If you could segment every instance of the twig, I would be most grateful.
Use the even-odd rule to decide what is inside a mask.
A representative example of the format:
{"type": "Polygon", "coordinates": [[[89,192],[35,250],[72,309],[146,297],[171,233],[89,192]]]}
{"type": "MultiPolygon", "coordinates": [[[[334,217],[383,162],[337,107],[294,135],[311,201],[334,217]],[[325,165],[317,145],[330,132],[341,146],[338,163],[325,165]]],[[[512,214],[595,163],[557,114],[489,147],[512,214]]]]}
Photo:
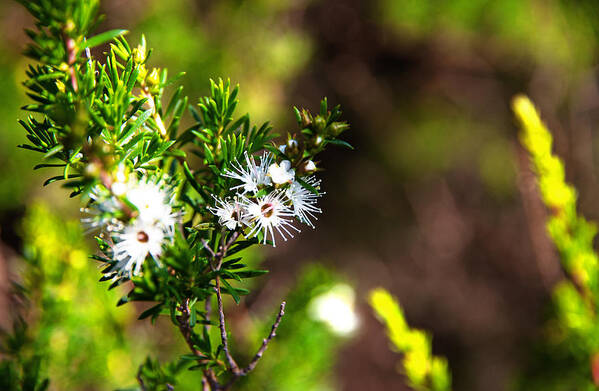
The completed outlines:
{"type": "Polygon", "coordinates": [[[268,345],[272,339],[276,336],[276,331],[280,323],[283,316],[284,316],[286,303],[284,300],[280,305],[280,309],[275,321],[267,338],[263,340],[263,342],[261,346],[258,350],[251,362],[245,368],[240,371],[240,375],[244,376],[253,370],[256,366],[258,362],[261,358],[268,345]]]}
{"type": "Polygon", "coordinates": [[[179,308],[182,314],[176,317],[179,323],[179,329],[187,344],[194,355],[198,356],[200,362],[209,358],[201,352],[195,347],[191,338],[193,332],[191,327],[189,323],[190,314],[189,303],[189,299],[186,299],[184,303],[179,308]]]}
{"type": "Polygon", "coordinates": [[[276,331],[278,328],[283,316],[284,316],[285,310],[286,302],[282,302],[280,306],[279,312],[277,316],[269,334],[266,339],[264,339],[262,344],[253,358],[250,362],[246,367],[235,372],[229,382],[222,387],[223,390],[227,390],[239,377],[244,376],[254,370],[258,362],[262,357],[271,340],[276,336],[276,331]]]}
{"type": "Polygon", "coordinates": [[[203,376],[202,381],[202,391],[211,391],[210,389],[210,385],[205,376],[204,378],[203,376]]]}
{"type": "MultiPolygon", "coordinates": [[[[176,317],[179,323],[179,329],[187,344],[193,354],[198,357],[197,363],[201,364],[209,362],[209,358],[196,348],[195,347],[191,338],[193,331],[189,323],[190,314],[189,303],[189,299],[186,299],[184,303],[179,308],[182,314],[182,315],[176,317]]],[[[212,369],[204,369],[202,382],[204,390],[219,390],[221,388],[212,369]]]]}
{"type": "Polygon", "coordinates": [[[215,252],[210,247],[205,239],[201,239],[203,246],[210,254],[212,258],[215,258],[216,256],[215,252]]]}
{"type": "Polygon", "coordinates": [[[67,53],[67,62],[69,74],[73,91],[78,92],[78,86],[75,69],[75,65],[77,58],[77,49],[75,41],[73,38],[67,36],[65,31],[63,34],[65,40],[65,44],[67,53]]]}
{"type": "Polygon", "coordinates": [[[216,290],[218,310],[219,320],[219,325],[223,349],[228,364],[233,373],[236,374],[239,372],[239,368],[237,364],[231,355],[229,349],[228,344],[228,340],[226,330],[225,320],[223,308],[222,298],[220,284],[220,277],[216,275],[216,290]]]}
{"type": "Polygon", "coordinates": [[[222,249],[221,259],[224,259],[226,256],[228,250],[237,239],[239,237],[240,233],[239,231],[235,231],[232,235],[228,242],[226,244],[224,248],[225,249],[222,249]]]}

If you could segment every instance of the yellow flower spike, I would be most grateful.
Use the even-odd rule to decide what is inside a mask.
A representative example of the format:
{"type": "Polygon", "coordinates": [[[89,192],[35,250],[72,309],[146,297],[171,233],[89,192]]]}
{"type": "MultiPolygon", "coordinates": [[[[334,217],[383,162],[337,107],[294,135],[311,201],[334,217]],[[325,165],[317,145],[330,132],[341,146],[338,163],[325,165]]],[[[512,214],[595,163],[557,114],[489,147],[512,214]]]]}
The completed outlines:
{"type": "Polygon", "coordinates": [[[381,288],[377,288],[369,293],[369,302],[376,315],[386,326],[389,339],[394,349],[404,355],[401,372],[405,373],[411,386],[418,390],[447,391],[451,390],[451,376],[445,359],[433,356],[431,348],[431,338],[426,332],[410,328],[405,319],[402,308],[389,292],[381,288]]]}
{"type": "MultiPolygon", "coordinates": [[[[598,284],[599,262],[592,243],[597,231],[595,225],[589,222],[577,213],[576,208],[577,193],[575,188],[566,182],[564,165],[561,159],[552,153],[552,136],[540,118],[539,114],[530,100],[520,94],[512,101],[512,107],[521,127],[520,138],[529,155],[538,183],[542,200],[552,214],[546,224],[549,235],[560,252],[562,265],[569,277],[555,287],[554,300],[556,311],[556,321],[551,324],[553,336],[557,335],[560,342],[575,339],[580,345],[576,359],[582,361],[591,360],[596,352],[596,340],[597,320],[596,309],[598,305],[599,289],[598,284]]],[[[592,377],[588,376],[589,389],[595,385],[592,377]]]]}

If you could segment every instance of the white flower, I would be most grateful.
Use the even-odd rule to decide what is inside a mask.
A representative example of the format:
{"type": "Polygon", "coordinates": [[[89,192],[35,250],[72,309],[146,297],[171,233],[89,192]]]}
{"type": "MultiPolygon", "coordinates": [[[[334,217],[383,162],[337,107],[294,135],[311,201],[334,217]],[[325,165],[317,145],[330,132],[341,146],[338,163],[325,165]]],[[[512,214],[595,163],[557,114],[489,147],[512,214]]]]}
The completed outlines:
{"type": "Polygon", "coordinates": [[[295,170],[291,168],[291,162],[287,160],[283,160],[280,165],[276,163],[274,163],[269,166],[267,175],[271,178],[273,183],[280,184],[289,183],[293,181],[295,177],[295,170]]]}
{"type": "Polygon", "coordinates": [[[134,223],[126,226],[123,231],[114,235],[115,241],[113,248],[114,253],[113,258],[118,262],[115,266],[119,275],[127,274],[130,276],[139,274],[144,261],[149,254],[159,265],[159,258],[162,253],[162,247],[165,240],[169,238],[163,228],[157,225],[144,220],[136,219],[134,223]]]}
{"type": "Polygon", "coordinates": [[[81,210],[91,216],[82,219],[82,223],[92,229],[99,228],[108,231],[121,231],[125,224],[119,220],[127,204],[116,196],[123,196],[134,206],[137,211],[136,219],[142,220],[151,224],[156,224],[171,234],[180,215],[178,212],[174,212],[172,207],[173,199],[172,190],[160,179],[153,179],[147,178],[139,180],[135,175],[131,175],[128,181],[124,182],[124,178],[116,176],[118,180],[113,183],[110,191],[101,187],[97,186],[91,191],[89,195],[93,202],[86,208],[81,210]],[[119,189],[116,193],[114,188],[119,189]]]}
{"type": "Polygon", "coordinates": [[[260,159],[260,163],[256,164],[254,157],[247,154],[246,151],[245,156],[246,163],[245,167],[238,162],[233,162],[230,169],[225,170],[223,176],[235,179],[241,181],[242,184],[231,188],[231,190],[239,189],[243,189],[243,194],[250,192],[256,194],[259,190],[259,186],[271,185],[271,179],[267,175],[267,170],[273,157],[270,154],[265,152],[260,159]]]}
{"type": "MultiPolygon", "coordinates": [[[[295,181],[286,189],[285,194],[292,204],[294,215],[302,222],[314,228],[314,225],[310,219],[318,219],[315,215],[317,213],[322,213],[322,210],[316,206],[317,199],[324,193],[316,194],[305,188],[299,182],[295,181]]],[[[305,179],[306,183],[315,188],[319,187],[321,181],[312,176],[305,179]]]]}
{"type": "Polygon", "coordinates": [[[158,264],[163,245],[172,240],[177,222],[182,214],[173,210],[173,191],[161,178],[146,178],[139,179],[133,174],[126,182],[124,177],[120,177],[112,184],[119,183],[122,188],[119,196],[113,192],[99,186],[90,192],[90,197],[93,201],[87,209],[82,209],[91,216],[81,220],[92,228],[99,228],[110,233],[113,242],[112,249],[112,257],[116,262],[115,267],[116,275],[134,275],[140,272],[143,263],[149,254],[158,264]]]}
{"type": "Polygon", "coordinates": [[[173,195],[171,190],[160,180],[155,181],[147,178],[139,181],[135,179],[129,182],[125,194],[126,199],[136,208],[139,214],[135,217],[139,220],[160,226],[170,234],[175,231],[173,230],[179,214],[173,211],[171,204],[173,203],[173,195]]]}
{"type": "Polygon", "coordinates": [[[224,201],[214,196],[216,204],[216,207],[209,207],[210,212],[217,216],[220,224],[230,230],[234,230],[238,227],[242,227],[242,224],[246,224],[246,212],[241,203],[236,200],[230,201],[224,201]]]}
{"type": "Polygon", "coordinates": [[[273,246],[275,246],[275,229],[283,239],[287,241],[287,236],[293,237],[293,234],[289,231],[289,227],[297,232],[301,231],[292,225],[292,220],[288,217],[293,217],[294,213],[285,205],[282,192],[274,191],[267,195],[253,200],[243,197],[242,202],[247,212],[247,223],[253,227],[247,235],[249,237],[256,236],[261,230],[264,236],[263,241],[265,245],[269,235],[272,240],[273,246]]]}

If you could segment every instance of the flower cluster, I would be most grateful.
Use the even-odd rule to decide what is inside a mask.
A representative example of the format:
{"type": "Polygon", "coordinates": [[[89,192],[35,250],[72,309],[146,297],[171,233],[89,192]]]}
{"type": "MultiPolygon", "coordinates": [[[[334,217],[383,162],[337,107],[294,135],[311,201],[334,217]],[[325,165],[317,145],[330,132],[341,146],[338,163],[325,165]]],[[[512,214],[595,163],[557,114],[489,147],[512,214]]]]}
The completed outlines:
{"type": "Polygon", "coordinates": [[[140,179],[134,174],[126,181],[123,175],[117,174],[117,180],[110,185],[110,190],[104,187],[96,186],[91,194],[92,201],[88,207],[82,210],[89,215],[81,221],[92,229],[101,229],[101,236],[109,235],[114,265],[109,271],[118,276],[126,275],[131,276],[139,274],[144,261],[149,256],[160,266],[159,258],[162,253],[164,245],[171,242],[175,231],[175,226],[181,215],[173,209],[174,195],[171,187],[161,178],[144,177],[140,179]]]}
{"type": "Polygon", "coordinates": [[[243,229],[248,228],[246,237],[254,237],[262,232],[264,245],[269,238],[275,247],[275,231],[285,240],[293,236],[293,231],[300,232],[298,228],[293,225],[294,219],[314,228],[313,220],[317,219],[316,214],[321,213],[321,209],[315,205],[322,193],[317,192],[321,182],[313,176],[298,178],[289,160],[283,160],[278,164],[271,153],[265,152],[261,157],[257,158],[246,153],[243,162],[236,161],[232,163],[230,168],[224,171],[223,176],[233,179],[238,183],[228,189],[233,195],[225,200],[215,197],[215,205],[208,209],[218,218],[219,224],[229,230],[243,229]]]}

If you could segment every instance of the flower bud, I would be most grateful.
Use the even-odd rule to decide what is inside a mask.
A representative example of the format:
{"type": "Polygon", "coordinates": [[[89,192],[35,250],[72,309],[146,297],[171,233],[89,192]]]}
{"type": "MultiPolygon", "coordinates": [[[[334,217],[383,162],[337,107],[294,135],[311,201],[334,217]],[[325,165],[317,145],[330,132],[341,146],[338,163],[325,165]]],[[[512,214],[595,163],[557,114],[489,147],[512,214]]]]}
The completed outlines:
{"type": "Polygon", "coordinates": [[[310,115],[306,110],[302,110],[300,114],[301,120],[301,126],[304,128],[308,127],[312,124],[312,120],[310,115]]]}
{"type": "Polygon", "coordinates": [[[91,178],[97,178],[100,174],[101,169],[100,165],[94,162],[90,162],[85,168],[84,172],[86,177],[91,178]]]}
{"type": "Polygon", "coordinates": [[[72,20],[68,19],[64,26],[64,32],[68,34],[74,31],[76,26],[75,27],[75,23],[72,20]]]}
{"type": "Polygon", "coordinates": [[[328,130],[332,136],[336,137],[346,130],[349,129],[349,125],[347,123],[341,122],[335,122],[329,126],[328,130]]]}
{"type": "Polygon", "coordinates": [[[153,68],[149,75],[147,77],[146,82],[150,88],[151,87],[158,86],[160,83],[160,76],[159,69],[155,68],[153,68]]]}
{"type": "Polygon", "coordinates": [[[326,125],[326,123],[325,119],[320,116],[318,116],[314,119],[314,123],[315,129],[318,133],[320,133],[325,129],[326,125]]]}
{"type": "Polygon", "coordinates": [[[141,46],[137,46],[139,47],[133,49],[132,54],[133,59],[134,63],[139,64],[143,63],[144,62],[146,58],[144,57],[146,56],[145,51],[141,46]]]}
{"type": "Polygon", "coordinates": [[[308,175],[314,173],[317,169],[316,165],[315,164],[312,160],[308,160],[303,163],[302,164],[300,167],[300,172],[303,174],[308,175]]]}
{"type": "Polygon", "coordinates": [[[142,65],[138,67],[139,71],[137,78],[137,82],[141,84],[146,80],[147,72],[147,68],[142,63],[142,65]]]}
{"type": "Polygon", "coordinates": [[[294,139],[291,138],[287,140],[284,153],[288,156],[293,160],[300,154],[299,143],[294,139]]]}
{"type": "Polygon", "coordinates": [[[59,92],[64,93],[65,91],[65,84],[60,80],[56,80],[55,85],[59,92]]]}

